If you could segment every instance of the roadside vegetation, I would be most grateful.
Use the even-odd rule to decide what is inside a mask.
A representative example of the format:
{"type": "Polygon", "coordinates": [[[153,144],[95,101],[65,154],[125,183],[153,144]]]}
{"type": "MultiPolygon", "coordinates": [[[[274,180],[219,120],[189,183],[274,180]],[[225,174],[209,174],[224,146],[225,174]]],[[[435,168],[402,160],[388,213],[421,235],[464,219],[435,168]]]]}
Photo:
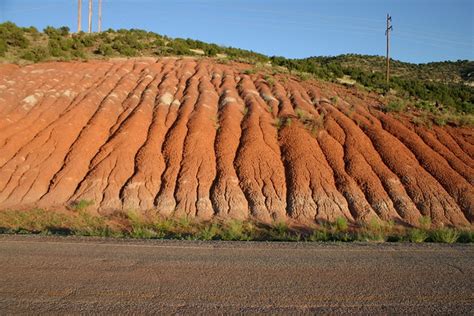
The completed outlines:
{"type": "Polygon", "coordinates": [[[85,208],[76,208],[72,207],[70,211],[58,212],[37,209],[26,211],[7,210],[0,212],[0,234],[27,234],[62,235],[133,238],[140,239],[168,239],[189,240],[260,241],[323,242],[405,242],[418,243],[425,242],[448,243],[474,243],[474,232],[472,228],[458,229],[447,227],[433,227],[428,217],[421,217],[418,227],[406,227],[390,222],[382,222],[375,220],[362,224],[348,223],[346,219],[340,217],[331,223],[321,223],[312,227],[291,226],[283,222],[276,222],[270,225],[248,221],[240,221],[236,220],[224,221],[197,222],[186,218],[176,219],[163,218],[153,213],[143,213],[132,211],[114,213],[100,216],[85,208]]]}
{"type": "Polygon", "coordinates": [[[68,27],[55,28],[48,26],[41,32],[33,27],[19,27],[9,21],[0,25],[0,62],[24,63],[55,60],[60,61],[102,59],[117,57],[164,56],[192,56],[212,57],[223,63],[234,61],[256,65],[244,73],[248,75],[270,69],[275,73],[283,72],[291,74],[303,81],[314,78],[352,86],[389,96],[385,112],[419,111],[433,123],[441,126],[448,124],[457,126],[464,125],[474,126],[474,61],[461,60],[454,62],[448,61],[423,64],[413,64],[392,60],[391,65],[392,78],[389,87],[385,81],[384,68],[385,62],[383,57],[351,54],[332,57],[313,57],[301,59],[291,59],[275,56],[270,57],[251,51],[230,47],[226,47],[191,39],[173,38],[151,32],[135,29],[107,30],[101,33],[71,33],[68,27]]]}

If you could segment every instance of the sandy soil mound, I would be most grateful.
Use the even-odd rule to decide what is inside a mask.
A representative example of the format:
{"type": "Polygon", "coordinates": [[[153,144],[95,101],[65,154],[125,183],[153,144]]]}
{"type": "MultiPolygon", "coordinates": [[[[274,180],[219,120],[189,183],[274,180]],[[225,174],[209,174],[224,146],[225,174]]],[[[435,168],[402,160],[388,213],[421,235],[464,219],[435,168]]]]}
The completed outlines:
{"type": "Polygon", "coordinates": [[[473,128],[434,127],[430,129],[414,125],[406,118],[382,113],[377,96],[331,84],[297,80],[288,76],[251,74],[243,70],[248,66],[236,64],[223,65],[210,60],[165,58],[160,60],[94,61],[83,63],[45,63],[21,67],[10,65],[0,65],[0,209],[40,207],[55,209],[82,200],[90,200],[101,213],[121,209],[154,210],[166,216],[185,216],[207,219],[214,217],[242,219],[253,218],[266,222],[291,219],[299,222],[330,221],[342,216],[354,221],[370,221],[373,217],[408,224],[417,224],[420,216],[430,216],[434,224],[467,225],[474,222],[474,132],[473,128]]]}

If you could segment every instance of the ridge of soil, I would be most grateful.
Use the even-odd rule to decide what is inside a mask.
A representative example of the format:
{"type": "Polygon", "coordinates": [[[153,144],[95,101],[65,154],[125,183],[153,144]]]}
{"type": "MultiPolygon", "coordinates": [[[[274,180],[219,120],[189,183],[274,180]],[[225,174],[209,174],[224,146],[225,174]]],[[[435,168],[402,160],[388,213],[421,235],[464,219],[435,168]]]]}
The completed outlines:
{"type": "Polygon", "coordinates": [[[414,125],[406,114],[396,116],[382,112],[383,102],[379,96],[329,83],[299,80],[287,75],[250,74],[244,64],[220,64],[211,59],[162,58],[157,60],[147,59],[43,63],[26,66],[0,65],[0,209],[64,208],[80,200],[91,200],[98,212],[103,214],[119,210],[154,210],[165,216],[188,217],[206,220],[216,217],[242,220],[252,218],[263,222],[292,220],[296,222],[333,221],[340,216],[352,221],[368,222],[374,218],[410,225],[418,225],[420,216],[429,216],[435,225],[467,226],[474,222],[474,129],[469,127],[437,126],[430,128],[414,125]]]}

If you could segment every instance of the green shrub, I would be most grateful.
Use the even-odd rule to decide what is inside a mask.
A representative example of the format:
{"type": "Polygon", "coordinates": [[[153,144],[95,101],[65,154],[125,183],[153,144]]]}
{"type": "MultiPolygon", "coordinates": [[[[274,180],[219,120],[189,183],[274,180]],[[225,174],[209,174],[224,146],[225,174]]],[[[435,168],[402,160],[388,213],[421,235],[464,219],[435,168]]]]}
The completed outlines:
{"type": "Polygon", "coordinates": [[[271,231],[271,238],[274,240],[286,240],[290,239],[289,229],[288,225],[284,222],[277,222],[272,226],[271,231]]]}
{"type": "Polygon", "coordinates": [[[113,55],[114,51],[114,50],[110,44],[101,43],[96,51],[96,53],[101,55],[104,56],[108,57],[113,55]]]}
{"type": "Polygon", "coordinates": [[[26,37],[22,28],[18,27],[12,22],[6,22],[1,24],[0,25],[0,39],[4,40],[7,45],[20,48],[27,48],[29,45],[29,41],[26,37]]]}
{"type": "Polygon", "coordinates": [[[473,243],[474,241],[474,231],[470,230],[463,230],[459,232],[459,237],[457,241],[463,243],[473,243]]]}
{"type": "Polygon", "coordinates": [[[425,241],[428,237],[428,233],[424,230],[416,228],[414,228],[409,230],[406,237],[408,241],[415,243],[420,243],[425,241]]]}
{"type": "Polygon", "coordinates": [[[403,101],[399,100],[394,100],[390,101],[383,109],[385,112],[400,112],[405,110],[406,109],[406,105],[403,101]]]}
{"type": "Polygon", "coordinates": [[[207,225],[199,231],[197,235],[197,239],[206,241],[215,239],[219,236],[220,230],[218,225],[214,223],[207,225]]]}
{"type": "Polygon", "coordinates": [[[244,227],[244,223],[242,221],[234,220],[233,220],[228,222],[222,227],[222,231],[221,236],[223,240],[246,240],[250,239],[249,235],[246,232],[244,227]]]}
{"type": "Polygon", "coordinates": [[[308,241],[317,242],[322,242],[329,241],[331,237],[330,234],[326,228],[322,227],[317,229],[316,229],[309,235],[308,240],[308,241]]]}
{"type": "Polygon", "coordinates": [[[347,231],[348,227],[348,223],[346,218],[342,217],[338,217],[332,225],[332,226],[336,231],[340,232],[347,231]]]}
{"type": "Polygon", "coordinates": [[[0,57],[1,57],[5,56],[5,52],[6,53],[8,49],[6,41],[4,39],[0,38],[0,57]]]}
{"type": "Polygon", "coordinates": [[[457,241],[460,236],[460,234],[457,230],[448,228],[441,228],[433,230],[432,230],[429,235],[429,240],[433,242],[444,243],[454,243],[457,241]]]}
{"type": "Polygon", "coordinates": [[[388,238],[387,237],[384,225],[383,225],[375,218],[373,218],[369,223],[362,226],[357,232],[357,240],[362,241],[375,241],[380,242],[384,241],[388,238]]]}
{"type": "Polygon", "coordinates": [[[43,47],[34,47],[32,48],[27,50],[22,54],[21,58],[27,60],[35,62],[39,62],[48,58],[49,56],[48,51],[43,47]]]}

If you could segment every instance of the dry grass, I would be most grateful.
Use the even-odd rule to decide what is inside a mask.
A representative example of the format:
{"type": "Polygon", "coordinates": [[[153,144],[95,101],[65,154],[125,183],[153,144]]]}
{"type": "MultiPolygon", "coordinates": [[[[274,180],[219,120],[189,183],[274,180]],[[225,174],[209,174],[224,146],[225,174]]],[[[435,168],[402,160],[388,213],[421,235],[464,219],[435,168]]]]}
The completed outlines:
{"type": "Polygon", "coordinates": [[[359,241],[368,242],[389,242],[402,241],[407,242],[470,243],[474,242],[474,233],[472,229],[466,229],[462,230],[445,227],[433,228],[428,217],[420,218],[420,228],[412,228],[396,225],[392,222],[383,222],[374,219],[368,223],[350,223],[344,218],[337,218],[334,222],[322,224],[312,228],[293,227],[284,222],[276,222],[270,225],[249,221],[237,221],[239,220],[201,222],[193,221],[187,218],[175,219],[164,218],[154,213],[145,213],[132,210],[125,212],[121,211],[105,216],[98,216],[86,210],[75,210],[62,212],[35,209],[26,211],[6,210],[0,212],[0,233],[27,234],[42,234],[117,237],[125,237],[143,239],[169,239],[246,241],[250,240],[261,241],[297,241],[320,242],[330,241],[345,242],[359,241]]]}

